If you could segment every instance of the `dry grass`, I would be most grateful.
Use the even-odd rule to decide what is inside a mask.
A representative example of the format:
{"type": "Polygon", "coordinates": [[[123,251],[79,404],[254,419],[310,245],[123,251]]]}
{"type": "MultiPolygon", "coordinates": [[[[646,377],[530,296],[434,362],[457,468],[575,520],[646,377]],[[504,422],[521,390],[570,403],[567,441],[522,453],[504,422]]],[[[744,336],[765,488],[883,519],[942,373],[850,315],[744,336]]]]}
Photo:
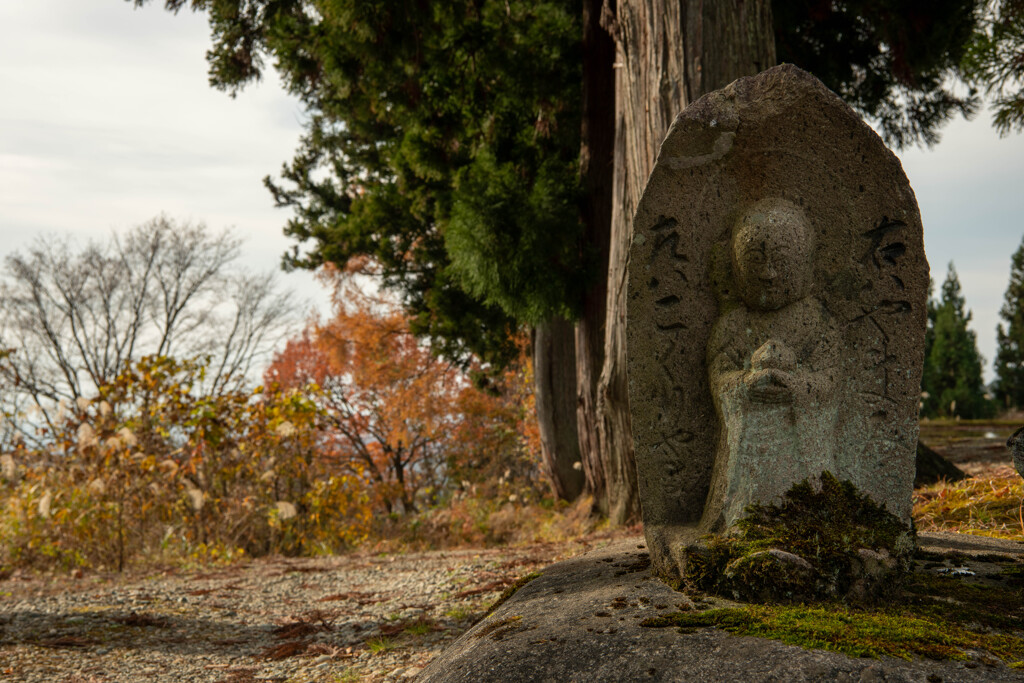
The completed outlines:
{"type": "Polygon", "coordinates": [[[548,543],[571,545],[590,537],[616,537],[641,533],[641,527],[615,528],[594,514],[595,502],[591,496],[584,496],[573,503],[538,503],[481,497],[477,498],[464,497],[452,501],[445,506],[423,511],[415,516],[381,523],[363,546],[377,552],[414,552],[450,548],[519,546],[548,543]]]}
{"type": "Polygon", "coordinates": [[[949,484],[941,482],[915,491],[913,514],[918,531],[954,532],[1024,541],[1024,479],[1011,470],[994,476],[972,478],[949,484]]]}

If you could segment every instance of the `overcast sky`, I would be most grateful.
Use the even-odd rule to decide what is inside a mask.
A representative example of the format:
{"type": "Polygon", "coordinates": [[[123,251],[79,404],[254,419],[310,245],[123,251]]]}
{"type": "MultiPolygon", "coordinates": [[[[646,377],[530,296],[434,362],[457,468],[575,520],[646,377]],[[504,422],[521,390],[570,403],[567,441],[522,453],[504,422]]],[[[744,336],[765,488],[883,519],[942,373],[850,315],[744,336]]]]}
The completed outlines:
{"type": "MultiPolygon", "coordinates": [[[[263,82],[233,98],[208,86],[205,53],[210,43],[205,15],[183,11],[176,16],[162,10],[162,0],[139,11],[123,0],[1,0],[0,13],[0,256],[24,245],[40,234],[73,234],[78,240],[101,239],[164,213],[176,220],[202,221],[215,230],[231,227],[244,239],[243,260],[253,270],[278,270],[282,253],[291,245],[281,232],[289,212],[275,207],[261,180],[291,158],[302,129],[302,108],[285,94],[271,69],[263,82]]],[[[283,283],[314,303],[327,301],[309,273],[280,274],[283,283]]]]}
{"type": "MultiPolygon", "coordinates": [[[[202,220],[215,229],[231,226],[245,239],[244,260],[254,270],[275,269],[291,242],[280,233],[288,213],[275,208],[260,180],[290,160],[302,129],[302,109],[284,93],[270,69],[261,85],[244,90],[235,100],[208,86],[205,53],[210,43],[205,16],[183,11],[176,16],[163,11],[161,0],[139,11],[123,0],[1,0],[0,5],[0,257],[43,234],[70,234],[79,239],[100,238],[143,222],[163,212],[175,219],[202,220]]],[[[944,280],[948,262],[955,261],[985,362],[986,379],[990,380],[998,312],[1008,279],[1010,258],[1024,236],[1024,136],[997,137],[984,113],[970,122],[958,121],[945,129],[942,142],[931,150],[914,149],[898,153],[917,196],[924,222],[926,251],[937,287],[944,280]]],[[[322,308],[326,299],[307,272],[282,275],[283,282],[322,308]]]]}

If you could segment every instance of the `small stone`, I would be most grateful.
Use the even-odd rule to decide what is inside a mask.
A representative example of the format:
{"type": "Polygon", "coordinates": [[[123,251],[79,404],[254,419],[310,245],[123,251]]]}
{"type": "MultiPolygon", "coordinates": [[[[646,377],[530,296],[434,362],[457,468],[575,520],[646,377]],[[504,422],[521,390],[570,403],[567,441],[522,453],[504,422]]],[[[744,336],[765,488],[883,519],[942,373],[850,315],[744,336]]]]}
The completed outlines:
{"type": "Polygon", "coordinates": [[[737,597],[742,599],[767,600],[777,600],[812,595],[816,584],[817,572],[809,562],[795,554],[777,549],[770,549],[749,554],[732,561],[725,568],[725,576],[732,580],[733,590],[737,597]]]}
{"type": "Polygon", "coordinates": [[[802,569],[813,570],[812,566],[803,558],[795,554],[776,548],[772,548],[766,552],[781,563],[786,564],[793,565],[802,569]]]}
{"type": "Polygon", "coordinates": [[[865,548],[861,548],[856,551],[862,565],[861,570],[865,575],[876,576],[886,574],[896,569],[897,563],[895,559],[891,557],[885,549],[875,550],[865,548]]]}

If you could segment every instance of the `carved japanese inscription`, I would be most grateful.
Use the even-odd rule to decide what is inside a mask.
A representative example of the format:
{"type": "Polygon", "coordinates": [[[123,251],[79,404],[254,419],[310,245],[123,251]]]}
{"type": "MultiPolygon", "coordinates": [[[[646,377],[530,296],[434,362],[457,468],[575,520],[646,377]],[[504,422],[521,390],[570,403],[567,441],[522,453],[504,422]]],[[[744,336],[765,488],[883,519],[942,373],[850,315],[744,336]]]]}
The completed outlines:
{"type": "Polygon", "coordinates": [[[738,81],[693,103],[675,120],[636,213],[629,271],[628,346],[632,422],[646,533],[655,562],[670,575],[681,540],[728,529],[752,502],[774,502],[797,481],[816,478],[824,469],[851,482],[902,519],[909,520],[917,430],[917,406],[922,365],[928,273],[916,200],[897,159],[851,109],[809,74],[787,64],[738,81]]]}

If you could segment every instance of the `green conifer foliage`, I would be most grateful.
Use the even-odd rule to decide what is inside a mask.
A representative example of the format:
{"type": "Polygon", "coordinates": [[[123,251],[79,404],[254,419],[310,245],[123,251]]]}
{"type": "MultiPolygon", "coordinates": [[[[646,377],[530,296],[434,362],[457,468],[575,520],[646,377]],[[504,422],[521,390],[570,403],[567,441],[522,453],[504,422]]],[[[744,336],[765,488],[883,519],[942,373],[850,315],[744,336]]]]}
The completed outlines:
{"type": "MultiPolygon", "coordinates": [[[[381,266],[384,283],[402,294],[416,332],[431,338],[448,358],[464,358],[472,352],[498,364],[515,354],[507,333],[518,325],[577,314],[586,291],[604,277],[591,245],[583,243],[579,167],[582,119],[583,29],[581,0],[434,2],[408,0],[156,0],[171,12],[189,9],[208,13],[213,45],[208,53],[210,84],[233,94],[272,67],[307,110],[306,132],[292,161],[267,185],[278,204],[295,212],[284,231],[298,243],[284,261],[290,267],[344,266],[353,259],[370,256],[381,266]]],[[[956,112],[970,113],[977,98],[956,96],[946,85],[974,28],[977,0],[861,0],[839,3],[823,0],[773,1],[777,56],[813,72],[860,111],[878,121],[888,140],[899,145],[935,142],[939,126],[956,112]]],[[[139,8],[153,0],[127,0],[139,8]]]]}
{"type": "Polygon", "coordinates": [[[994,114],[993,125],[1000,134],[1005,136],[1012,131],[1024,132],[1024,0],[992,0],[986,4],[976,30],[962,61],[961,68],[966,80],[973,85],[983,88],[990,98],[994,114]]]}
{"type": "MultiPolygon", "coordinates": [[[[840,3],[832,0],[774,0],[772,6],[778,61],[790,62],[813,73],[855,109],[873,120],[888,144],[900,147],[923,143],[929,146],[938,142],[940,127],[957,115],[971,116],[980,104],[976,93],[954,88],[958,68],[976,27],[984,0],[848,0],[840,3]]],[[[1004,0],[1008,4],[1024,0],[1004,0]]]]}
{"type": "Polygon", "coordinates": [[[431,338],[448,358],[464,359],[471,353],[499,365],[517,353],[509,334],[521,323],[574,314],[587,284],[586,250],[582,248],[578,160],[580,151],[582,60],[582,13],[578,0],[427,2],[408,0],[164,0],[172,12],[185,7],[208,12],[214,45],[208,54],[211,85],[233,94],[272,67],[307,110],[306,132],[293,160],[283,166],[278,179],[265,181],[278,204],[295,212],[284,231],[299,243],[285,259],[286,266],[312,268],[328,262],[341,267],[368,255],[378,264],[385,284],[403,295],[415,332],[431,338]]]}
{"type": "Polygon", "coordinates": [[[1010,279],[999,315],[1006,324],[1000,323],[997,327],[997,350],[994,369],[997,375],[995,386],[995,395],[1002,405],[1008,408],[1024,406],[1024,240],[1012,257],[1010,279]]]}
{"type": "Polygon", "coordinates": [[[985,397],[985,389],[982,378],[982,360],[977,350],[975,333],[967,328],[972,314],[965,309],[965,302],[953,263],[951,261],[938,304],[933,304],[935,313],[931,333],[931,345],[925,360],[925,369],[922,387],[924,394],[922,413],[926,417],[945,416],[957,416],[969,419],[991,417],[994,412],[994,404],[985,397]]]}

